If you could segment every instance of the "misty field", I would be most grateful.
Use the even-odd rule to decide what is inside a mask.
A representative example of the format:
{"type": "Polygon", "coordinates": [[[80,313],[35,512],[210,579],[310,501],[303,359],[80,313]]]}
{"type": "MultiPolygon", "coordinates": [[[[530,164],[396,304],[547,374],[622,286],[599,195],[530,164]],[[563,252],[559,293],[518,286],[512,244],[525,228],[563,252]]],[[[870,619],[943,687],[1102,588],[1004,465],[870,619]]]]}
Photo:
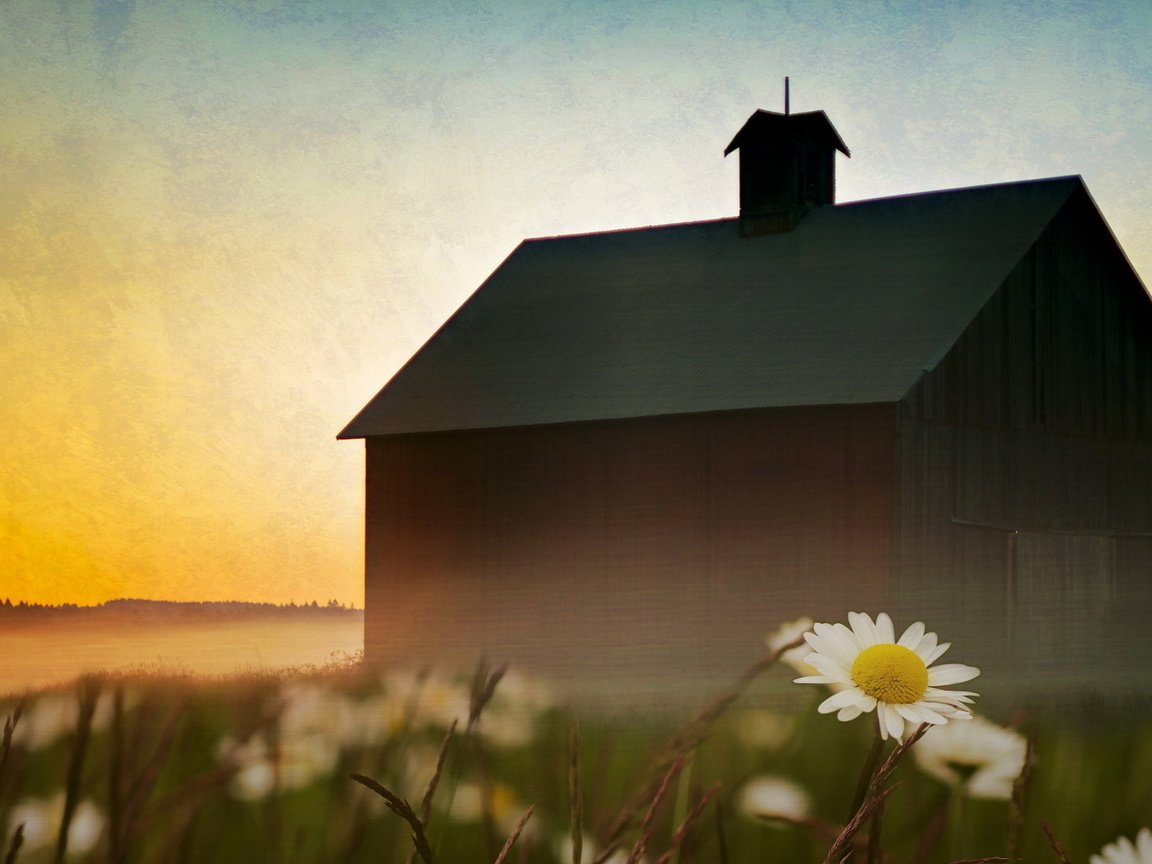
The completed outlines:
{"type": "Polygon", "coordinates": [[[344,612],[312,615],[244,616],[216,619],[192,616],[184,621],[154,615],[135,618],[124,616],[100,616],[82,613],[71,616],[7,616],[0,624],[0,695],[67,682],[89,672],[140,670],[155,672],[225,675],[324,664],[333,653],[354,654],[362,645],[363,613],[344,612]]]}
{"type": "Polygon", "coordinates": [[[854,861],[947,862],[970,860],[1084,861],[1120,836],[1133,837],[1152,817],[1152,727],[1146,714],[1057,711],[1036,701],[1010,717],[955,721],[897,743],[879,739],[872,713],[846,723],[815,710],[827,693],[789,683],[797,672],[770,654],[743,673],[736,669],[689,712],[639,712],[562,705],[545,682],[486,666],[458,675],[439,670],[371,671],[354,659],[278,675],[211,678],[171,675],[86,677],[70,685],[0,701],[5,728],[0,765],[0,828],[6,861],[195,862],[628,862],[821,862],[855,854],[854,861]],[[967,742],[949,740],[945,730],[964,728],[967,742]]]}

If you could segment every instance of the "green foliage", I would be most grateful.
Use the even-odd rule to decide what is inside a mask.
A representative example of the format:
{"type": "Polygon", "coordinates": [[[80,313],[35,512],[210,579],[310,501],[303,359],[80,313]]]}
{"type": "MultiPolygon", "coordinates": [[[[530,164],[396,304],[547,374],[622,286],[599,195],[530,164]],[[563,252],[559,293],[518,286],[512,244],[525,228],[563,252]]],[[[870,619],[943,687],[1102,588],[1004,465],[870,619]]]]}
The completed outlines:
{"type": "MultiPolygon", "coordinates": [[[[773,696],[786,673],[763,667],[756,682],[742,679],[739,698],[701,701],[703,724],[672,713],[639,721],[583,704],[578,711],[554,703],[540,684],[503,670],[475,675],[378,673],[345,665],[287,676],[208,681],[194,678],[88,678],[73,687],[0,702],[5,729],[0,774],[0,855],[28,864],[53,860],[128,862],[323,862],[394,861],[493,862],[521,824],[506,861],[571,863],[574,819],[583,824],[579,843],[585,863],[603,859],[615,844],[621,862],[643,839],[647,862],[821,862],[850,814],[857,782],[871,747],[870,723],[841,723],[814,712],[814,701],[782,710],[773,696]],[[741,811],[751,780],[786,777],[811,800],[808,816],[790,821],[756,819],[741,811]],[[21,824],[23,848],[12,850],[21,824]]],[[[1152,729],[1141,714],[1081,723],[1033,709],[1019,724],[1036,751],[1017,821],[1024,860],[1056,860],[1041,823],[1047,822],[1073,861],[1082,861],[1121,834],[1133,836],[1148,818],[1152,787],[1152,729]]],[[[908,757],[893,767],[883,811],[884,853],[901,862],[943,862],[1007,854],[1013,811],[1008,801],[959,798],[908,757]]]]}

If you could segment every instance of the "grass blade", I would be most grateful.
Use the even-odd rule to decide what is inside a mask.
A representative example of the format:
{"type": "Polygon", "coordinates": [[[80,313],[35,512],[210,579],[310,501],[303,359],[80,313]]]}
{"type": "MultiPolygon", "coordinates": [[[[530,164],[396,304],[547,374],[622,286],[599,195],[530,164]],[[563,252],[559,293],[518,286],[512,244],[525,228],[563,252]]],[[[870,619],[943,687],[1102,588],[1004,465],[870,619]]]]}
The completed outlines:
{"type": "Polygon", "coordinates": [[[582,864],[583,852],[583,799],[581,769],[581,746],[578,720],[573,722],[570,733],[569,750],[569,782],[570,816],[572,847],[572,864],[582,864]]]}
{"type": "Polygon", "coordinates": [[[529,806],[508,838],[495,860],[495,864],[504,864],[508,855],[516,841],[534,812],[534,806],[529,806]]]}
{"type": "Polygon", "coordinates": [[[412,830],[412,840],[416,850],[425,864],[433,864],[433,854],[424,831],[424,827],[419,817],[412,809],[408,802],[396,795],[373,779],[364,775],[352,773],[352,779],[360,783],[378,794],[384,800],[387,807],[398,816],[406,821],[412,830]]]}
{"type": "Polygon", "coordinates": [[[54,864],[63,864],[67,850],[68,836],[71,823],[80,799],[82,774],[90,736],[93,718],[100,691],[100,683],[98,679],[89,678],[79,681],[77,696],[79,705],[79,712],[65,790],[65,802],[58,835],[54,864]]]}
{"type": "Polygon", "coordinates": [[[12,715],[5,718],[3,736],[0,740],[0,781],[4,778],[4,770],[8,759],[13,734],[22,714],[27,696],[23,696],[17,703],[12,715]]]}
{"type": "Polygon", "coordinates": [[[11,839],[8,851],[5,858],[5,864],[15,864],[19,851],[23,845],[23,838],[24,826],[22,822],[16,829],[11,839]]]}
{"type": "Polygon", "coordinates": [[[1053,830],[1046,820],[1041,820],[1041,826],[1048,840],[1049,844],[1062,864],[1073,864],[1067,853],[1057,838],[1053,830]]]}

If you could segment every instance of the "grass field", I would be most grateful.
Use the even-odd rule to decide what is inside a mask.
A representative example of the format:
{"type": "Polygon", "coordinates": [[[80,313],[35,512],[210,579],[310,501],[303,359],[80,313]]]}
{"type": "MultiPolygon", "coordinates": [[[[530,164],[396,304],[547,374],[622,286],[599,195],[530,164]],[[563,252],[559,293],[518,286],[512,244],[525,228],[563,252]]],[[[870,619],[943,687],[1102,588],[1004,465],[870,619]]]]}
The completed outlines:
{"type": "MultiPolygon", "coordinates": [[[[495,862],[513,834],[503,860],[523,862],[823,862],[855,807],[860,777],[873,746],[875,721],[871,714],[846,723],[814,711],[821,697],[810,685],[786,700],[774,698],[796,673],[783,664],[763,664],[699,697],[698,714],[643,715],[558,704],[543,682],[484,668],[456,676],[442,672],[374,672],[351,660],[288,674],[224,678],[165,676],[90,676],[73,685],[0,702],[6,729],[0,765],[0,851],[9,861],[194,862],[495,862]]],[[[1071,862],[1082,862],[1120,835],[1132,836],[1152,818],[1152,723],[1145,713],[1069,714],[1034,704],[1010,719],[1032,748],[1026,773],[999,798],[975,798],[923,771],[914,746],[865,797],[887,796],[845,849],[858,861],[947,862],[1018,854],[1026,861],[1059,861],[1058,844],[1071,862]]],[[[974,765],[961,766],[961,781],[973,775],[974,765]]],[[[880,762],[894,750],[887,741],[880,762]]]]}

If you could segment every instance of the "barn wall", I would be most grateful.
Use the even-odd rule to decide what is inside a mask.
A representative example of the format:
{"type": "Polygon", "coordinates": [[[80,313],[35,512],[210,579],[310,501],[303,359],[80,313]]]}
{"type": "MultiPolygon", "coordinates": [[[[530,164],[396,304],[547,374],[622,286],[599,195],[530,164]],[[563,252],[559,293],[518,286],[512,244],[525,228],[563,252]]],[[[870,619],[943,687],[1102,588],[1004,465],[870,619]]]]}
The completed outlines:
{"type": "Polygon", "coordinates": [[[1152,305],[1083,192],[1068,203],[946,357],[923,380],[902,406],[899,579],[908,586],[926,584],[926,602],[954,607],[961,632],[978,626],[988,663],[1009,654],[1030,670],[1057,676],[1096,676],[1102,668],[1133,671],[1152,657],[1152,640],[1136,619],[1152,611],[1152,419],[1152,305]]]}
{"type": "Polygon", "coordinates": [[[846,608],[874,608],[887,591],[896,463],[896,407],[762,411],[368,439],[366,650],[370,661],[472,663],[479,654],[556,674],[653,687],[734,674],[762,651],[764,634],[783,621],[804,614],[842,617],[846,608]]]}
{"type": "Polygon", "coordinates": [[[1119,439],[1152,439],[1152,304],[1083,189],[1069,200],[952,349],[906,398],[902,414],[906,417],[949,424],[1034,429],[1050,433],[1119,439]]]}

